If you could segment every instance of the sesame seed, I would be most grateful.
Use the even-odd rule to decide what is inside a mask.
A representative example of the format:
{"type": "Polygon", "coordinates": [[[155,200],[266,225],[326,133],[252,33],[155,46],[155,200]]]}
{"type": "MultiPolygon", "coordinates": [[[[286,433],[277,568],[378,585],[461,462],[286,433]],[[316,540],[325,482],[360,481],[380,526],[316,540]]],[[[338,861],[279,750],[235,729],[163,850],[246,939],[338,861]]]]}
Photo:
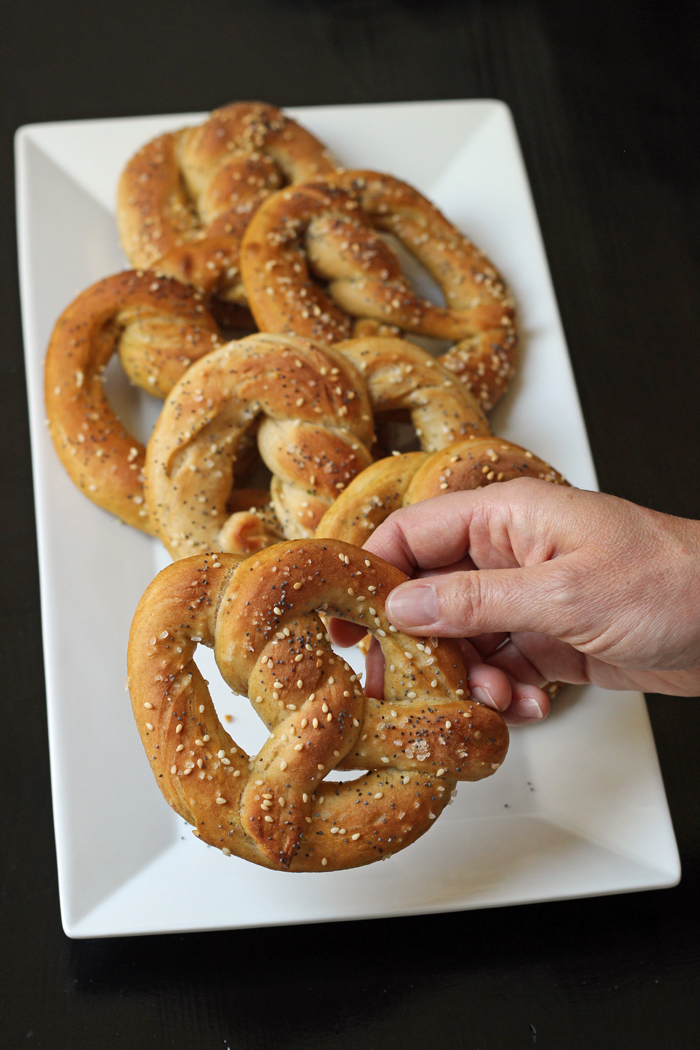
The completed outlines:
{"type": "Polygon", "coordinates": [[[302,587],[302,583],[298,581],[294,583],[293,588],[294,590],[298,590],[302,587]]]}
{"type": "Polygon", "coordinates": [[[460,688],[459,688],[455,690],[456,695],[460,696],[464,695],[464,690],[460,688]]]}
{"type": "Polygon", "coordinates": [[[224,847],[223,847],[221,851],[222,852],[224,856],[230,857],[232,855],[230,850],[228,848],[224,847]]]}
{"type": "Polygon", "coordinates": [[[283,759],[280,763],[280,768],[283,772],[287,767],[288,763],[284,760],[283,759]]]}
{"type": "Polygon", "coordinates": [[[443,768],[439,768],[437,771],[436,776],[439,777],[443,776],[446,770],[443,768]]]}
{"type": "Polygon", "coordinates": [[[170,773],[174,775],[177,771],[177,768],[174,764],[170,769],[170,773]]]}
{"type": "Polygon", "coordinates": [[[446,729],[450,729],[452,724],[449,720],[445,722],[445,727],[446,729]]]}
{"type": "Polygon", "coordinates": [[[374,797],[376,799],[380,799],[383,797],[383,793],[381,791],[376,793],[375,792],[374,797]]]}
{"type": "Polygon", "coordinates": [[[267,815],[266,815],[264,819],[267,822],[271,823],[273,822],[273,818],[271,816],[267,815]]]}
{"type": "Polygon", "coordinates": [[[356,833],[351,836],[352,841],[355,841],[360,838],[360,833],[356,833]]]}
{"type": "Polygon", "coordinates": [[[153,731],[153,726],[151,723],[147,722],[146,724],[146,728],[150,731],[153,731]]]}
{"type": "Polygon", "coordinates": [[[273,609],[274,614],[278,616],[281,615],[281,609],[277,606],[276,605],[273,609]]]}
{"type": "Polygon", "coordinates": [[[218,805],[222,805],[226,804],[226,799],[220,796],[216,798],[216,804],[218,805]]]}
{"type": "Polygon", "coordinates": [[[145,701],[143,707],[149,710],[153,709],[153,706],[149,701],[145,701]]]}
{"type": "Polygon", "coordinates": [[[391,763],[390,762],[390,760],[388,757],[384,756],[381,759],[382,763],[387,764],[391,763]]]}
{"type": "Polygon", "coordinates": [[[322,866],[326,866],[327,864],[327,860],[324,856],[321,861],[322,866]]]}
{"type": "Polygon", "coordinates": [[[180,752],[185,749],[183,744],[179,744],[176,748],[176,752],[180,752]]]}
{"type": "Polygon", "coordinates": [[[175,733],[179,733],[182,731],[183,727],[182,723],[179,723],[176,727],[175,733]]]}

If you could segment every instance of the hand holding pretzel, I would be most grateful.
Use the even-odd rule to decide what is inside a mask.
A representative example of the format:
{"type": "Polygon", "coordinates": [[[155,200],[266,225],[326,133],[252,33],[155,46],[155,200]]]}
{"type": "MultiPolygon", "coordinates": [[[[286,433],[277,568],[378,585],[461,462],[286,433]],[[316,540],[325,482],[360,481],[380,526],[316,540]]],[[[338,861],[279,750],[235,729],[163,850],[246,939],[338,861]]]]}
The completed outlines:
{"type": "Polygon", "coordinates": [[[223,851],[278,870],[319,871],[354,867],[382,859],[409,845],[433,824],[460,780],[477,780],[492,774],[502,764],[509,737],[500,715],[470,700],[458,646],[401,635],[389,623],[383,610],[387,594],[406,577],[379,559],[341,542],[306,540],[276,545],[245,561],[229,555],[202,555],[175,563],[156,577],[139,604],[130,635],[128,681],[135,718],[158,785],[172,808],[193,825],[195,835],[223,851]],[[221,674],[234,691],[248,697],[272,734],[257,756],[248,756],[222,727],[193,658],[198,643],[212,645],[221,674]],[[386,655],[385,693],[382,701],[365,698],[352,671],[331,649],[316,610],[367,625],[386,655]],[[367,770],[355,780],[341,783],[324,779],[332,768],[367,770]]]}

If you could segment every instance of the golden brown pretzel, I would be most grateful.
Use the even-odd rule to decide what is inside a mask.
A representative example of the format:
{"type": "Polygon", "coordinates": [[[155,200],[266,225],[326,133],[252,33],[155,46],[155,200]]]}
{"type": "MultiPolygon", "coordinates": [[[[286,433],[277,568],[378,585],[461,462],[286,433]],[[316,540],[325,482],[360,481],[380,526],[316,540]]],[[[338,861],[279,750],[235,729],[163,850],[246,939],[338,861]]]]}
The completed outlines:
{"type": "Polygon", "coordinates": [[[324,515],[316,532],[317,538],[339,538],[361,547],[377,526],[395,510],[449,492],[480,488],[493,483],[521,477],[533,477],[560,484],[567,482],[557,471],[531,452],[511,442],[492,436],[458,441],[431,455],[421,452],[410,453],[379,460],[360,473],[324,515]]]}
{"type": "Polygon", "coordinates": [[[148,509],[158,534],[174,558],[223,547],[230,530],[227,506],[233,484],[233,472],[241,442],[257,427],[257,443],[263,459],[272,472],[271,499],[284,532],[293,538],[312,534],[320,518],[335,497],[372,458],[367,448],[373,441],[373,422],[365,385],[351,362],[333,350],[323,349],[306,340],[260,333],[222,346],[190,369],[169,395],[148,446],[145,472],[148,509]]]}
{"type": "Polygon", "coordinates": [[[128,681],[135,718],[158,785],[172,808],[194,827],[194,835],[223,851],[277,870],[319,871],[351,868],[383,859],[417,840],[439,816],[459,780],[477,780],[494,773],[505,757],[509,736],[500,715],[469,700],[465,671],[456,643],[444,641],[434,648],[424,640],[402,635],[391,628],[384,614],[384,596],[406,576],[377,558],[341,542],[308,540],[278,544],[244,561],[229,555],[202,555],[178,562],[164,570],[149,587],[136,610],[129,642],[128,681]],[[249,757],[222,727],[193,657],[199,642],[213,647],[221,674],[232,690],[248,698],[272,735],[257,755],[249,757]],[[331,650],[317,610],[365,624],[378,639],[385,654],[385,701],[365,698],[350,667],[331,650]],[[368,770],[355,780],[341,783],[324,779],[333,768],[368,770]]]}
{"type": "Polygon", "coordinates": [[[94,502],[142,531],[153,532],[143,497],[144,447],[120,424],[102,389],[103,371],[117,349],[133,380],[150,393],[163,397],[191,363],[220,344],[219,330],[211,314],[203,306],[201,294],[174,280],[128,270],[97,282],[76,298],[57,320],[48,348],[45,366],[45,397],[50,434],[58,455],[73,481],[94,502]]]}
{"type": "MultiPolygon", "coordinates": [[[[489,426],[477,402],[463,384],[458,381],[430,355],[413,344],[396,338],[367,337],[335,345],[335,349],[355,365],[366,382],[370,405],[376,417],[408,409],[422,445],[429,452],[443,447],[460,436],[490,434],[489,426]]],[[[218,545],[225,551],[240,554],[250,554],[284,538],[285,533],[270,504],[270,498],[255,501],[247,494],[237,499],[235,509],[230,498],[226,509],[230,516],[218,534],[218,545]]],[[[306,524],[310,515],[307,507],[301,514],[301,521],[306,524]]]]}
{"type": "Polygon", "coordinates": [[[491,262],[417,190],[393,177],[367,171],[347,171],[275,193],[262,204],[247,229],[241,249],[241,269],[251,310],[260,330],[295,334],[330,342],[346,339],[353,333],[353,318],[372,318],[406,332],[462,341],[450,352],[447,361],[486,406],[491,407],[503,391],[512,371],[516,342],[513,299],[491,262]],[[392,233],[441,286],[447,306],[440,308],[414,292],[403,275],[397,256],[377,231],[392,233]],[[327,293],[315,277],[327,282],[327,293]]]}
{"type": "Polygon", "coordinates": [[[145,145],[128,163],[119,182],[117,212],[121,243],[133,266],[158,270],[227,301],[246,304],[239,273],[239,246],[244,229],[261,201],[278,187],[332,172],[336,166],[325,147],[307,131],[275,107],[259,102],[238,102],[214,111],[204,124],[162,135],[145,145]]]}

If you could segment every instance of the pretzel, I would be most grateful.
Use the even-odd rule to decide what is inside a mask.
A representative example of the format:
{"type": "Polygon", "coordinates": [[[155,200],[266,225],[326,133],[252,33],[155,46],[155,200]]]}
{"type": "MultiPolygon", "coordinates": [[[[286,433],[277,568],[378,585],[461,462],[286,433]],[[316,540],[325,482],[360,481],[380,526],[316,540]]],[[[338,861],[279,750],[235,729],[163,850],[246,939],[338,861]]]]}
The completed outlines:
{"type": "Polygon", "coordinates": [[[470,700],[458,644],[442,640],[438,646],[394,631],[384,613],[385,594],[407,577],[380,559],[338,541],[303,540],[278,544],[245,561],[230,555],[201,555],[177,562],[160,573],[141,599],[132,624],[128,655],[128,683],[136,722],[158,786],[173,809],[194,827],[194,835],[223,852],[281,871],[329,871],[355,867],[385,858],[409,845],[428,829],[449,800],[459,780],[478,780],[495,772],[506,755],[509,734],[499,714],[470,700]],[[271,735],[257,755],[249,757],[223,728],[193,658],[198,643],[213,647],[220,672],[232,691],[248,697],[271,735]],[[355,674],[331,649],[317,610],[368,625],[386,655],[384,701],[364,697],[355,674]],[[350,782],[323,779],[334,769],[368,771],[350,782]]]}
{"type": "Polygon", "coordinates": [[[466,382],[486,407],[493,407],[512,374],[516,343],[513,300],[502,279],[489,260],[416,189],[390,176],[368,171],[347,171],[275,193],[262,204],[246,230],[241,249],[241,270],[251,310],[260,330],[300,335],[330,343],[349,338],[353,331],[353,318],[370,318],[409,333],[461,341],[447,355],[446,364],[466,382]],[[397,256],[377,231],[391,232],[424,267],[441,287],[447,307],[436,306],[414,292],[403,275],[397,256]],[[327,281],[326,292],[314,277],[327,281]]]}
{"type": "Polygon", "coordinates": [[[568,484],[561,474],[531,452],[511,442],[492,436],[458,441],[431,455],[419,451],[385,458],[374,463],[357,476],[324,515],[316,531],[317,538],[340,538],[361,548],[375,529],[395,510],[445,493],[485,487],[490,484],[520,477],[533,477],[562,485],[568,484]]]}
{"type": "Polygon", "coordinates": [[[57,320],[48,348],[45,366],[45,396],[49,430],[58,456],[74,482],[94,503],[147,533],[154,530],[144,503],[142,472],[146,450],[119,422],[102,389],[103,373],[112,355],[117,349],[133,381],[154,395],[163,397],[191,363],[220,343],[218,326],[202,304],[202,295],[173,280],[130,270],[102,279],[78,296],[57,320]]]}
{"type": "Polygon", "coordinates": [[[157,532],[174,559],[224,546],[227,534],[227,505],[234,483],[233,472],[241,442],[257,428],[258,448],[273,477],[271,487],[272,504],[285,533],[293,538],[311,534],[334,497],[372,460],[367,447],[373,440],[372,416],[363,380],[351,362],[333,350],[320,348],[304,339],[258,334],[224,345],[193,366],[171,391],[149,442],[145,469],[147,505],[157,532]]]}
{"type": "Polygon", "coordinates": [[[202,125],[162,135],[147,144],[127,164],[118,186],[117,219],[123,249],[132,265],[172,276],[224,301],[245,304],[246,300],[239,274],[239,245],[246,226],[261,201],[279,187],[335,171],[335,163],[320,141],[275,107],[259,102],[238,102],[214,111],[202,125]]]}

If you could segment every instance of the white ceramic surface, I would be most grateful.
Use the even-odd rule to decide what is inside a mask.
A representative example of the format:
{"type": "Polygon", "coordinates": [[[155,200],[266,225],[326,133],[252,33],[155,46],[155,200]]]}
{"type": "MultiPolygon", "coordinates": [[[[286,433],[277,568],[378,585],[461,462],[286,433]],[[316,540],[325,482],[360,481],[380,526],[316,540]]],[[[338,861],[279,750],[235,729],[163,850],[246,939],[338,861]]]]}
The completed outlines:
{"type": "MultiPolygon", "coordinates": [[[[54,812],[63,924],[70,937],[92,937],[386,916],[475,908],[674,885],[681,872],[644,699],[637,693],[613,694],[592,687],[566,690],[545,725],[513,732],[510,755],[495,778],[460,788],[456,799],[427,836],[388,862],[343,873],[292,875],[267,871],[203,846],[165,805],[144,756],[124,689],[126,639],[138,598],[167,557],[158,543],[128,528],[89,503],[71,483],[55,456],[44,425],[42,358],[55,318],[80,289],[125,265],[116,234],[113,203],[118,176],[126,159],[144,142],[201,114],[32,125],[17,132],[19,255],[36,501],[54,812]]],[[[305,108],[291,111],[330,146],[347,166],[388,170],[416,184],[491,256],[512,286],[518,301],[523,347],[518,379],[494,417],[497,431],[552,461],[575,485],[596,488],[594,469],[528,183],[510,113],[503,104],[491,100],[305,108]]],[[[234,715],[230,730],[250,749],[265,735],[246,702],[223,689],[208,651],[201,656],[219,712],[234,715]]],[[[114,369],[109,389],[124,419],[145,437],[158,404],[130,388],[114,369]]]]}

